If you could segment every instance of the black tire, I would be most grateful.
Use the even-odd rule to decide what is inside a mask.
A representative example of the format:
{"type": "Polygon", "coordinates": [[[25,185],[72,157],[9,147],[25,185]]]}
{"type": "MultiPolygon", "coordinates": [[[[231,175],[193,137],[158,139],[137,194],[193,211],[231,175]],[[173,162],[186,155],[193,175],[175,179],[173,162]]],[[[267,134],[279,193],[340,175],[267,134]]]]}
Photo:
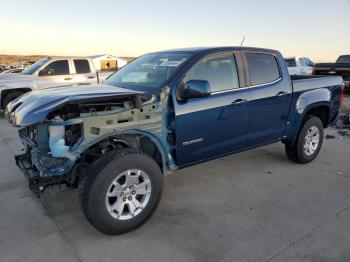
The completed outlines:
{"type": "Polygon", "coordinates": [[[18,91],[14,91],[16,92],[11,92],[5,96],[2,104],[2,109],[5,110],[7,106],[10,102],[14,100],[23,94],[25,93],[18,91]]]}
{"type": "Polygon", "coordinates": [[[287,155],[289,159],[295,162],[303,164],[308,163],[312,161],[316,158],[319,153],[323,143],[324,134],[322,121],[318,117],[312,116],[308,116],[305,120],[301,129],[300,130],[296,140],[294,144],[288,143],[285,144],[285,150],[287,155]],[[305,153],[304,148],[306,141],[306,137],[308,130],[313,127],[316,127],[319,131],[319,141],[317,147],[313,153],[309,155],[305,153]]]}
{"type": "Polygon", "coordinates": [[[93,166],[87,176],[85,176],[79,186],[80,201],[83,212],[90,223],[97,229],[103,233],[113,235],[123,234],[131,231],[137,228],[147,221],[157,208],[161,198],[163,187],[163,175],[158,164],[149,156],[141,152],[134,149],[123,149],[116,151],[110,152],[100,157],[93,166]],[[130,169],[137,169],[141,170],[147,174],[150,180],[152,190],[147,204],[138,215],[126,220],[120,220],[112,216],[108,211],[106,205],[106,194],[112,182],[116,179],[118,175],[130,169]]]}

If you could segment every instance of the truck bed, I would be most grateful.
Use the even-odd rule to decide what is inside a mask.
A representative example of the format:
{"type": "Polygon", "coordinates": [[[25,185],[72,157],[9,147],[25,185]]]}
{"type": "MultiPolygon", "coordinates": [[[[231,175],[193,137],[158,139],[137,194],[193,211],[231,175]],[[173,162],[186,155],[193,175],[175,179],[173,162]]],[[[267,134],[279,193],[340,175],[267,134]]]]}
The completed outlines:
{"type": "Polygon", "coordinates": [[[341,77],[337,77],[324,75],[316,75],[318,76],[310,75],[292,75],[291,78],[294,91],[302,91],[320,88],[326,88],[330,89],[333,86],[339,85],[338,84],[341,77]]]}
{"type": "Polygon", "coordinates": [[[297,99],[306,94],[308,94],[304,101],[313,102],[324,102],[326,101],[330,103],[329,123],[333,122],[336,118],[338,114],[340,106],[341,88],[340,83],[344,80],[339,76],[323,76],[325,75],[317,76],[304,76],[291,76],[291,78],[293,89],[293,99],[297,99]]]}

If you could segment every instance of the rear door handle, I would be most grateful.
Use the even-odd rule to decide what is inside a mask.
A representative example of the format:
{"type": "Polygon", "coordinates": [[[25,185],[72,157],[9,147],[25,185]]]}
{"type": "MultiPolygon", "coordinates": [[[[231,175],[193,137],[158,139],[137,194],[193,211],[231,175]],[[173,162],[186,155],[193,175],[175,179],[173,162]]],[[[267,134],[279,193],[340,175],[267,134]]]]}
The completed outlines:
{"type": "Polygon", "coordinates": [[[245,99],[237,99],[230,104],[232,105],[241,105],[249,100],[245,99]]]}
{"type": "Polygon", "coordinates": [[[288,94],[288,92],[281,91],[277,93],[276,96],[276,97],[280,97],[288,94]]]}
{"type": "Polygon", "coordinates": [[[94,79],[96,77],[94,76],[89,76],[88,79],[94,79]]]}
{"type": "Polygon", "coordinates": [[[72,78],[64,78],[64,80],[69,81],[67,80],[72,80],[72,78]]]}

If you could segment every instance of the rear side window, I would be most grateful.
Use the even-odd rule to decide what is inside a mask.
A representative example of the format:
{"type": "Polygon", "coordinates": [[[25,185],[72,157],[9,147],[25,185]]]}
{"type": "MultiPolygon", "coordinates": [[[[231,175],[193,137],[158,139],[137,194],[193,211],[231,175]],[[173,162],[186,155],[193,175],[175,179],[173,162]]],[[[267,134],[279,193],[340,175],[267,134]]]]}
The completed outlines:
{"type": "Polygon", "coordinates": [[[287,67],[296,67],[296,60],[293,58],[287,58],[289,59],[285,59],[285,61],[287,65],[287,67]]]}
{"type": "Polygon", "coordinates": [[[278,79],[280,76],[280,74],[277,62],[275,57],[271,55],[266,54],[252,53],[247,53],[246,55],[252,85],[256,85],[268,83],[278,79]]]}
{"type": "Polygon", "coordinates": [[[59,61],[55,61],[46,66],[39,74],[39,75],[44,76],[63,75],[67,75],[70,73],[69,70],[69,65],[68,60],[57,60],[59,61]]]}
{"type": "Polygon", "coordinates": [[[206,80],[209,82],[212,92],[215,92],[227,90],[239,88],[239,82],[236,65],[235,59],[233,54],[221,54],[217,55],[211,55],[204,58],[199,61],[186,75],[184,79],[184,83],[190,80],[206,80]]]}
{"type": "Polygon", "coordinates": [[[88,60],[82,59],[75,59],[74,62],[75,68],[76,70],[76,74],[80,74],[89,73],[91,72],[90,67],[88,60]]]}

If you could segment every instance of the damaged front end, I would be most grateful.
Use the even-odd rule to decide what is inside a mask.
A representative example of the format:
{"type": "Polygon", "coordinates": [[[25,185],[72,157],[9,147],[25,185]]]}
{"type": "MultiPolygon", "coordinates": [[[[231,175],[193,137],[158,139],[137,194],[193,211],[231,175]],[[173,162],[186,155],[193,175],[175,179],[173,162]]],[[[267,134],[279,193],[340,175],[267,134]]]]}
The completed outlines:
{"type": "Polygon", "coordinates": [[[28,179],[30,189],[39,196],[48,186],[64,184],[70,187],[74,187],[88,171],[90,165],[94,163],[102,154],[125,147],[138,148],[155,158],[160,165],[168,161],[172,162],[171,155],[164,153],[172,150],[168,148],[167,137],[171,133],[163,123],[168,123],[169,115],[167,108],[167,97],[166,90],[157,96],[150,96],[145,100],[139,94],[124,92],[117,94],[105,94],[92,96],[89,94],[85,96],[81,94],[68,98],[61,94],[49,91],[30,95],[26,98],[19,99],[11,103],[8,108],[7,117],[13,125],[19,127],[19,136],[25,148],[24,153],[15,157],[18,166],[28,179]],[[55,105],[50,107],[43,103],[45,95],[50,97],[50,103],[55,105]],[[35,106],[28,104],[28,100],[30,100],[43,104],[35,106]],[[35,117],[35,122],[28,119],[28,113],[35,117]],[[38,115],[44,116],[41,121],[37,121],[38,115]],[[38,97],[33,99],[33,95],[38,97]]]}
{"type": "Polygon", "coordinates": [[[72,185],[69,171],[73,163],[69,159],[62,157],[53,157],[49,147],[49,125],[45,123],[26,127],[19,129],[19,136],[25,148],[25,150],[23,154],[15,156],[16,164],[26,176],[29,182],[30,189],[37,195],[49,186],[65,183],[68,185],[72,185]]]}

